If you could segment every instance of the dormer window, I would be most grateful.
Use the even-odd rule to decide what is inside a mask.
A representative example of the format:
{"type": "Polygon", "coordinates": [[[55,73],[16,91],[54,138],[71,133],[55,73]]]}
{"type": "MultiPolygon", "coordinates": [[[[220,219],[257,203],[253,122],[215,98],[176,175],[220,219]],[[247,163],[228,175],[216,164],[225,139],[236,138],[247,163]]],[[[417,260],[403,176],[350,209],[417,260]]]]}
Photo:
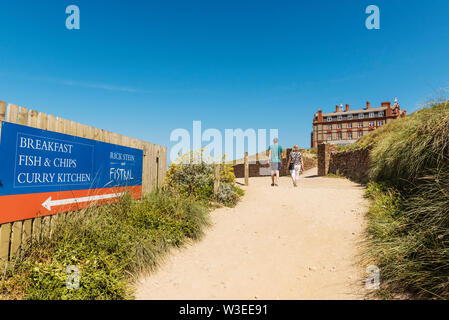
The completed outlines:
{"type": "Polygon", "coordinates": [[[337,121],[341,121],[343,118],[340,114],[337,119],[339,120],[337,121]]]}
{"type": "Polygon", "coordinates": [[[370,112],[369,115],[370,118],[374,118],[375,114],[374,112],[370,112]]]}
{"type": "Polygon", "coordinates": [[[330,122],[332,121],[332,117],[327,117],[327,121],[330,122]]]}
{"type": "Polygon", "coordinates": [[[349,120],[353,119],[353,115],[352,114],[348,114],[347,117],[348,121],[349,120]]]}
{"type": "Polygon", "coordinates": [[[360,113],[358,116],[359,119],[364,119],[364,113],[360,113]]]}
{"type": "Polygon", "coordinates": [[[384,111],[379,111],[378,114],[379,117],[383,117],[384,115],[384,111]]]}

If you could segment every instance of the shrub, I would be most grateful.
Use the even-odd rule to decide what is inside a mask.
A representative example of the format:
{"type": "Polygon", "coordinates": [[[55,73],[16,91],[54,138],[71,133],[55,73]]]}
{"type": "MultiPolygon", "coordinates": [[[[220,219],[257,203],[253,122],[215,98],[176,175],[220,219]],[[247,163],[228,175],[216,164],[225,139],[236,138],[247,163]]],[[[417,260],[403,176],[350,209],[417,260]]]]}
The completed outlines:
{"type": "Polygon", "coordinates": [[[244,191],[240,188],[234,185],[225,183],[221,183],[219,186],[218,192],[216,197],[219,202],[231,207],[236,205],[240,197],[243,195],[244,191]]]}
{"type": "Polygon", "coordinates": [[[234,185],[235,181],[235,177],[232,165],[223,163],[219,164],[220,168],[219,172],[220,178],[220,183],[218,192],[216,196],[214,194],[215,168],[215,164],[207,162],[203,160],[202,153],[196,154],[190,152],[184,155],[176,162],[172,163],[169,167],[165,183],[165,188],[171,192],[181,194],[187,197],[193,197],[198,200],[208,201],[215,200],[225,205],[231,206],[236,204],[240,196],[241,191],[234,185]]]}

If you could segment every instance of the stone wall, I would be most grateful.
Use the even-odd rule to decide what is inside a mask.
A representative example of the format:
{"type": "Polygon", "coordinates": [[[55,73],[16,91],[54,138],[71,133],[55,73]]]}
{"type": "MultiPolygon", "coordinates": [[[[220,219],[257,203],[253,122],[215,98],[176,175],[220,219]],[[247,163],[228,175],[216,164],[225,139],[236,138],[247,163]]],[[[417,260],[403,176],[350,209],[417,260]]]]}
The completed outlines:
{"type": "Polygon", "coordinates": [[[318,145],[318,149],[317,153],[318,157],[318,175],[320,176],[324,176],[328,174],[329,170],[329,164],[331,155],[331,151],[332,152],[337,150],[337,146],[332,144],[327,143],[323,143],[318,145]]]}
{"type": "MultiPolygon", "coordinates": [[[[269,166],[267,161],[259,161],[255,162],[249,162],[249,177],[254,177],[271,176],[271,170],[269,166]]],[[[287,165],[288,161],[288,157],[292,149],[286,149],[286,157],[282,161],[282,168],[280,172],[280,176],[285,176],[289,175],[287,165]]],[[[305,170],[311,169],[317,166],[317,160],[314,158],[308,157],[304,157],[304,164],[305,170]]],[[[244,164],[238,164],[233,166],[234,172],[236,178],[244,178],[244,164]]]]}
{"type": "Polygon", "coordinates": [[[328,173],[330,173],[338,175],[342,175],[354,181],[365,183],[368,181],[370,152],[373,147],[369,146],[362,149],[351,150],[339,152],[331,152],[329,162],[329,166],[328,173]]]}

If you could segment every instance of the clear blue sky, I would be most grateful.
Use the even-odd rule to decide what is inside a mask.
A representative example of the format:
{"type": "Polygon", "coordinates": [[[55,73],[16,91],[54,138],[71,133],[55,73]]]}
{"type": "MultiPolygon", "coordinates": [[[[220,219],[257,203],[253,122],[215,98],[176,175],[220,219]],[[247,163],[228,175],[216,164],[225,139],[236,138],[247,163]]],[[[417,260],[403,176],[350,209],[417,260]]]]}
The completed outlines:
{"type": "Polygon", "coordinates": [[[287,146],[297,143],[309,148],[313,114],[319,109],[330,111],[339,103],[349,103],[351,107],[363,106],[368,99],[373,106],[397,96],[401,105],[412,112],[443,88],[449,87],[449,2],[441,0],[422,1],[384,0],[295,1],[193,0],[186,1],[50,0],[1,0],[0,5],[0,99],[51,114],[170,147],[169,137],[172,130],[178,128],[191,129],[193,120],[201,120],[204,128],[279,128],[281,144],[287,146]],[[81,11],[81,31],[70,31],[65,28],[65,7],[71,4],[77,4],[81,11]],[[381,12],[381,30],[365,29],[365,8],[371,4],[379,5],[381,12]]]}

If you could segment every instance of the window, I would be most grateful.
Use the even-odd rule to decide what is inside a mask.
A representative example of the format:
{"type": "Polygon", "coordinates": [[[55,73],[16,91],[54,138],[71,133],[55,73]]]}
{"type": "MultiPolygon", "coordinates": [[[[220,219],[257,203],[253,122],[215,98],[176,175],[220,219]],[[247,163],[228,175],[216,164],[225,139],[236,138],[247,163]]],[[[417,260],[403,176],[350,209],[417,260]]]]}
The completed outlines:
{"type": "Polygon", "coordinates": [[[342,129],[342,125],[340,122],[337,126],[338,129],[342,129]]]}
{"type": "Polygon", "coordinates": [[[338,119],[340,122],[343,118],[340,114],[337,119],[338,119]]]}
{"type": "Polygon", "coordinates": [[[328,125],[328,130],[332,130],[332,125],[328,125]]]}
{"type": "Polygon", "coordinates": [[[331,141],[332,139],[332,135],[330,132],[328,135],[328,141],[331,141]]]}
{"type": "Polygon", "coordinates": [[[348,128],[352,128],[352,123],[348,123],[347,126],[348,128]]]}
{"type": "Polygon", "coordinates": [[[379,117],[383,117],[384,115],[384,111],[379,111],[378,114],[379,117]]]}
{"type": "Polygon", "coordinates": [[[358,135],[359,138],[363,136],[363,131],[360,131],[359,130],[358,135]]]}
{"type": "Polygon", "coordinates": [[[359,122],[358,124],[358,128],[363,128],[363,122],[359,122]]]}
{"type": "Polygon", "coordinates": [[[353,115],[352,114],[348,114],[347,117],[348,121],[349,120],[353,119],[353,115]]]}
{"type": "Polygon", "coordinates": [[[383,126],[384,122],[383,120],[379,120],[378,122],[378,126],[383,126]]]}
{"type": "Polygon", "coordinates": [[[338,132],[338,136],[337,134],[338,137],[338,140],[342,140],[342,132],[338,132]]]}
{"type": "Polygon", "coordinates": [[[374,118],[375,114],[374,112],[370,112],[369,115],[370,118],[374,118]]]}
{"type": "Polygon", "coordinates": [[[372,120],[369,124],[370,127],[374,127],[375,126],[375,122],[373,121],[372,120]]]}
{"type": "Polygon", "coordinates": [[[362,113],[361,112],[358,116],[359,119],[364,119],[364,114],[362,113]]]}
{"type": "Polygon", "coordinates": [[[332,121],[332,117],[327,117],[327,121],[330,122],[332,121]]]}
{"type": "Polygon", "coordinates": [[[353,139],[353,135],[352,132],[348,132],[347,135],[348,133],[348,140],[352,140],[353,139]]]}

